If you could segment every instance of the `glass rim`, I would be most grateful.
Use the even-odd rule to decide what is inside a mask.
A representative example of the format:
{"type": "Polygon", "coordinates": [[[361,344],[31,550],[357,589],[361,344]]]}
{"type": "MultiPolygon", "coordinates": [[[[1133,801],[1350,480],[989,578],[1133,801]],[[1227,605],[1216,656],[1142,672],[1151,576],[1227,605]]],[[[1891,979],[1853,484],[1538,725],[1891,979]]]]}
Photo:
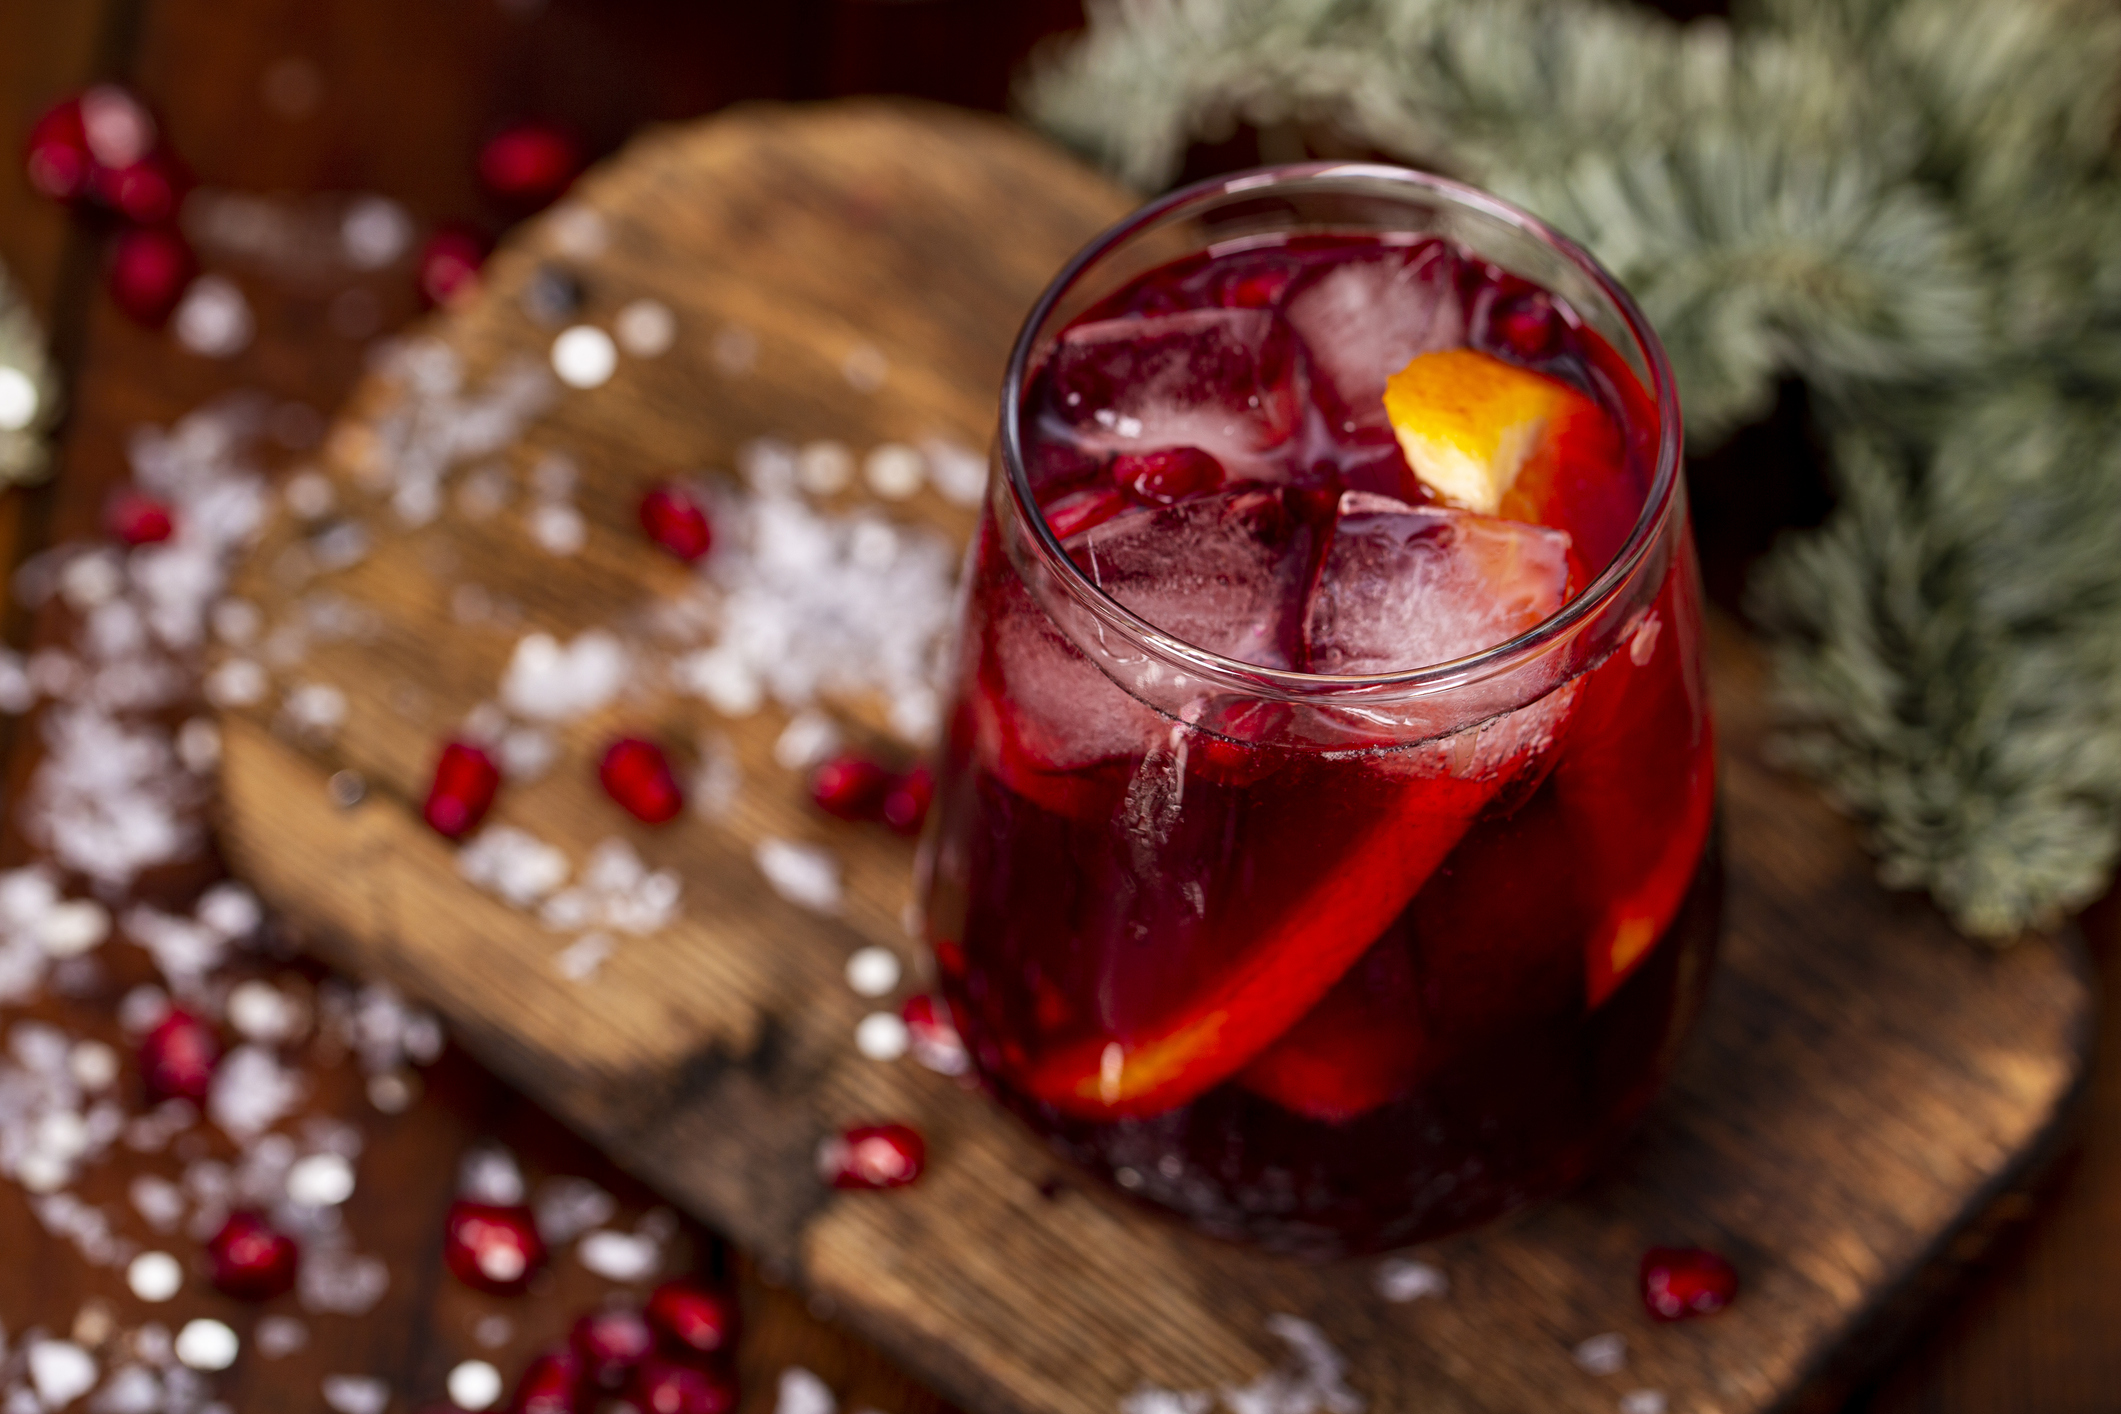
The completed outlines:
{"type": "Polygon", "coordinates": [[[1679,480],[1682,435],[1676,387],[1662,343],[1631,296],[1585,248],[1521,208],[1466,183],[1394,164],[1326,160],[1258,168],[1190,184],[1145,203],[1091,240],[1053,278],[1025,319],[1012,348],[1004,376],[999,441],[1005,481],[1017,511],[1029,525],[1031,546],[1079,602],[1144,646],[1209,679],[1233,680],[1295,701],[1324,692],[1424,696],[1496,676],[1534,658],[1608,605],[1649,555],[1670,514],[1679,480]],[[1085,574],[1055,535],[1033,495],[1023,457],[1022,396],[1042,325],[1087,269],[1131,238],[1183,208],[1324,177],[1398,184],[1494,219],[1561,253],[1611,303],[1644,357],[1649,393],[1660,423],[1651,485],[1628,537],[1581,593],[1529,629],[1496,645],[1441,663],[1377,675],[1334,675],[1267,667],[1213,653],[1175,636],[1131,611],[1085,574]]]}

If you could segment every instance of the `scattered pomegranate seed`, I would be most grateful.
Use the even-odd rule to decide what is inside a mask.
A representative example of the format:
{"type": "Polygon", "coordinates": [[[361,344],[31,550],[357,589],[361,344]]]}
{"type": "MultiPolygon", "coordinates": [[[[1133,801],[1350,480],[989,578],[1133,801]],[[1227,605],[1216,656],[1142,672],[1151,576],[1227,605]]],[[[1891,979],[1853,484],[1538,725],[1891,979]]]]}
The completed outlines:
{"type": "Polygon", "coordinates": [[[817,1152],[820,1176],[837,1189],[887,1189],[908,1186],[920,1177],[925,1165],[925,1143],[919,1133],[905,1124],[891,1123],[853,1127],[824,1141],[817,1152]]]}
{"type": "Polygon", "coordinates": [[[62,202],[72,203],[87,195],[93,174],[94,160],[88,147],[79,96],[63,99],[44,112],[31,127],[26,146],[26,170],[31,185],[43,195],[62,202]]]}
{"type": "Polygon", "coordinates": [[[172,1008],[141,1042],[139,1061],[144,1085],[151,1101],[183,1099],[202,1104],[208,1093],[220,1052],[219,1042],[209,1024],[182,1008],[172,1008]]]}
{"type": "Polygon", "coordinates": [[[566,189],[580,167],[580,149],[569,135],[553,125],[534,121],[514,124],[489,139],[478,154],[478,176],[490,194],[514,204],[539,205],[554,199],[566,189]]]}
{"type": "Polygon", "coordinates": [[[122,488],[113,494],[107,503],[105,519],[108,530],[117,539],[130,547],[167,541],[175,529],[172,513],[166,505],[131,488],[122,488]]]}
{"type": "Polygon", "coordinates": [[[739,1389],[734,1376],[719,1370],[699,1367],[652,1355],[641,1361],[628,1390],[629,1402],[645,1414],[728,1414],[737,1407],[739,1389]]]}
{"type": "Polygon", "coordinates": [[[447,225],[434,231],[423,246],[417,262],[417,283],[422,300],[431,307],[448,305],[473,287],[487,254],[487,245],[481,237],[467,228],[447,225]]]}
{"type": "Polygon", "coordinates": [[[662,824],[676,817],[683,808],[683,794],[662,747],[647,739],[628,737],[614,742],[603,755],[598,774],[606,792],[632,814],[647,824],[662,824]]]}
{"type": "Polygon", "coordinates": [[[1042,512],[1054,535],[1062,541],[1108,519],[1124,507],[1125,499],[1116,488],[1109,486],[1095,486],[1059,497],[1042,507],[1042,512]]]}
{"type": "Polygon", "coordinates": [[[677,1349],[705,1356],[734,1348],[738,1324],[738,1311],[732,1297],[688,1282],[676,1281],[659,1286],[650,1296],[645,1313],[649,1322],[677,1349]]]}
{"type": "Polygon", "coordinates": [[[1135,454],[1122,454],[1114,459],[1112,470],[1114,480],[1141,501],[1159,504],[1169,504],[1214,490],[1222,484],[1226,473],[1220,462],[1209,453],[1194,447],[1176,447],[1135,454]]]}
{"type": "Polygon", "coordinates": [[[569,1339],[587,1382],[605,1390],[618,1390],[654,1347],[653,1332],[639,1311],[630,1308],[613,1308],[584,1315],[575,1322],[569,1339]]]}
{"type": "Polygon", "coordinates": [[[902,1018],[907,1026],[909,1050],[917,1062],[932,1071],[951,1076],[963,1075],[969,1067],[969,1057],[946,1007],[931,996],[923,994],[909,998],[902,1009],[902,1018]]]}
{"type": "Polygon", "coordinates": [[[128,230],[119,236],[113,248],[107,284],[114,301],[127,316],[143,326],[158,327],[166,321],[196,273],[196,261],[188,244],[174,231],[159,227],[128,230]]]}
{"type": "Polygon", "coordinates": [[[683,488],[674,484],[664,483],[649,489],[639,504],[639,519],[649,538],[660,547],[686,563],[694,562],[706,555],[712,544],[712,527],[706,513],[683,488]]]}
{"type": "Polygon", "coordinates": [[[881,809],[884,822],[901,835],[918,835],[925,821],[933,798],[933,774],[926,765],[917,765],[898,777],[884,796],[881,809]]]}
{"type": "Polygon", "coordinates": [[[1664,1322],[1721,1312],[1735,1297],[1738,1285],[1737,1272],[1726,1258],[1705,1249],[1656,1247],[1646,1251],[1641,1261],[1640,1274],[1642,1301],[1651,1316],[1664,1322]]]}
{"type": "Polygon", "coordinates": [[[451,1272],[474,1289],[502,1295],[520,1294],[546,1258],[546,1248],[537,1231],[532,1211],[526,1206],[489,1204],[460,1200],[452,1204],[446,1220],[443,1257],[451,1272]]]}
{"type": "Polygon", "coordinates": [[[583,1368],[570,1346],[550,1348],[532,1360],[519,1379],[509,1407],[510,1414],[581,1414],[583,1407],[576,1394],[583,1368]]]}
{"type": "Polygon", "coordinates": [[[122,168],[97,167],[92,174],[91,192],[101,202],[127,220],[142,226],[158,225],[173,218],[191,182],[188,174],[169,154],[156,152],[122,168]]]}
{"type": "Polygon", "coordinates": [[[252,1301],[265,1301],[291,1290],[295,1280],[299,1253],[295,1241],[272,1227],[260,1213],[240,1210],[230,1216],[206,1247],[210,1278],[216,1289],[231,1297],[252,1301]]]}
{"type": "Polygon", "coordinates": [[[490,756],[478,747],[460,740],[446,743],[438,761],[423,809],[423,818],[437,832],[450,839],[460,838],[478,825],[492,804],[500,779],[499,769],[490,756]]]}
{"type": "Polygon", "coordinates": [[[884,766],[866,757],[855,754],[845,754],[827,761],[816,769],[810,783],[812,801],[822,810],[840,819],[852,822],[874,821],[883,818],[884,797],[894,786],[893,774],[884,766]]]}

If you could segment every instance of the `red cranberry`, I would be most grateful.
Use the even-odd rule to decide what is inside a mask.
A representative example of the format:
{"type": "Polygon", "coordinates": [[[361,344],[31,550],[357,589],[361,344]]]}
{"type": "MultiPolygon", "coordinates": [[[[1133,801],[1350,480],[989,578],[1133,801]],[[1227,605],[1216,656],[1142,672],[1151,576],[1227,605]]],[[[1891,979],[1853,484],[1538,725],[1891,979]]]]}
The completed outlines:
{"type": "Polygon", "coordinates": [[[163,223],[173,218],[191,181],[186,171],[171,157],[159,151],[121,168],[97,167],[92,178],[92,193],[105,205],[132,223],[145,226],[163,223]]]}
{"type": "Polygon", "coordinates": [[[902,1018],[908,1026],[910,1051],[918,1063],[931,1070],[950,1076],[963,1075],[969,1067],[969,1058],[948,1011],[929,995],[917,995],[907,1000],[902,1009],[902,1018]]]}
{"type": "Polygon", "coordinates": [[[853,1127],[820,1145],[818,1163],[821,1176],[836,1189],[886,1189],[906,1186],[918,1180],[925,1165],[925,1144],[918,1132],[903,1124],[891,1123],[853,1127]]]}
{"type": "Polygon", "coordinates": [[[540,205],[560,195],[570,184],[580,165],[580,151],[571,137],[553,125],[537,122],[524,122],[510,126],[487,141],[478,155],[478,175],[489,193],[513,204],[540,205]]]}
{"type": "Polygon", "coordinates": [[[62,202],[75,202],[87,194],[95,165],[88,146],[79,97],[68,97],[45,111],[32,126],[26,146],[26,170],[30,183],[39,193],[62,202]]]}
{"type": "Polygon", "coordinates": [[[696,561],[707,553],[712,543],[712,527],[706,513],[682,487],[666,483],[653,488],[644,495],[639,505],[639,519],[647,535],[655,544],[686,563],[696,561]]]}
{"type": "Polygon", "coordinates": [[[114,246],[108,274],[108,287],[115,302],[127,316],[143,326],[158,327],[168,319],[196,272],[196,261],[190,248],[180,235],[166,228],[140,228],[121,233],[114,246]]]}
{"type": "Polygon", "coordinates": [[[424,820],[446,838],[459,839],[479,824],[492,804],[501,777],[497,765],[481,748],[461,741],[447,742],[438,761],[423,809],[424,820]]]}
{"type": "Polygon", "coordinates": [[[206,1098],[220,1054],[219,1042],[209,1024],[189,1012],[175,1007],[143,1038],[139,1058],[144,1085],[151,1101],[183,1099],[202,1104],[206,1098]]]}
{"type": "Polygon", "coordinates": [[[646,1317],[673,1348],[702,1355],[710,1355],[734,1348],[739,1315],[734,1301],[724,1293],[711,1291],[688,1282],[672,1281],[657,1288],[646,1305],[646,1317]]]}
{"type": "Polygon", "coordinates": [[[1160,449],[1144,453],[1120,455],[1113,460],[1112,472],[1114,480],[1143,502],[1169,504],[1212,491],[1223,483],[1225,472],[1219,461],[1207,452],[1191,446],[1160,449]]]}
{"type": "Polygon", "coordinates": [[[1123,508],[1126,501],[1118,490],[1110,486],[1094,486],[1059,497],[1042,507],[1042,512],[1055,537],[1065,540],[1106,520],[1123,508]]]}
{"type": "Polygon", "coordinates": [[[628,1393],[630,1402],[644,1414],[728,1414],[737,1407],[739,1389],[734,1377],[721,1371],[684,1364],[650,1354],[635,1371],[628,1393]]]}
{"type": "Polygon", "coordinates": [[[422,300],[431,307],[448,305],[473,287],[487,253],[486,243],[475,233],[463,227],[445,226],[434,231],[421,250],[417,266],[417,283],[422,300]]]}
{"type": "Polygon", "coordinates": [[[933,796],[933,775],[926,765],[917,765],[895,779],[882,801],[882,818],[891,828],[904,835],[918,835],[925,821],[933,796]]]}
{"type": "Polygon", "coordinates": [[[582,1414],[585,1405],[576,1398],[582,1374],[581,1364],[570,1346],[551,1348],[533,1359],[520,1377],[509,1407],[509,1414],[582,1414]]]}
{"type": "Polygon", "coordinates": [[[1703,1249],[1657,1247],[1649,1249],[1642,1258],[1640,1273],[1642,1300],[1650,1315],[1663,1322],[1717,1313],[1728,1306],[1737,1293],[1738,1275],[1730,1263],[1719,1254],[1703,1249]]]}
{"type": "Polygon", "coordinates": [[[631,1308],[615,1308],[584,1315],[575,1322],[569,1339],[587,1382],[607,1390],[617,1390],[654,1347],[653,1332],[641,1314],[631,1308]]]}
{"type": "Polygon", "coordinates": [[[214,1287],[228,1296],[251,1301],[265,1301],[289,1291],[294,1284],[299,1255],[295,1241],[274,1229],[260,1214],[241,1210],[231,1215],[206,1247],[210,1276],[214,1287]]]}
{"type": "Polygon", "coordinates": [[[840,819],[852,822],[881,820],[885,797],[895,784],[892,773],[879,763],[859,755],[847,754],[829,760],[817,768],[810,782],[812,800],[819,808],[840,819]]]}
{"type": "Polygon", "coordinates": [[[113,536],[129,547],[167,541],[175,530],[172,514],[166,504],[126,487],[113,494],[106,506],[106,525],[113,536]]]}
{"type": "Polygon", "coordinates": [[[628,737],[616,741],[606,750],[599,767],[600,780],[607,793],[632,814],[647,824],[662,824],[676,817],[683,808],[683,793],[662,748],[650,740],[628,737]]]}
{"type": "Polygon", "coordinates": [[[473,1289],[504,1295],[520,1294],[546,1258],[546,1250],[529,1207],[459,1200],[451,1205],[446,1221],[443,1257],[450,1271],[473,1289]]]}

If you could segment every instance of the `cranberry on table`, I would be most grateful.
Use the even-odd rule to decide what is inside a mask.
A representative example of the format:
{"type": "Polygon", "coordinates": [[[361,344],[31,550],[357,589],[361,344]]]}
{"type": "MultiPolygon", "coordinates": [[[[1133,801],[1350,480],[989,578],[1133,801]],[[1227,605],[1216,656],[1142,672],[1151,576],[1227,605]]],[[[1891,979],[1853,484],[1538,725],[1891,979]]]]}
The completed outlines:
{"type": "Polygon", "coordinates": [[[242,1300],[263,1301],[286,1293],[295,1283],[299,1254],[294,1240],[273,1228],[263,1216],[250,1210],[233,1213],[206,1247],[211,1283],[222,1293],[242,1300]]]}
{"type": "Polygon", "coordinates": [[[113,493],[106,506],[105,520],[110,533],[129,547],[168,541],[174,530],[174,520],[170,508],[162,502],[131,488],[123,488],[113,493]]]}
{"type": "Polygon", "coordinates": [[[657,1288],[648,1299],[645,1316],[670,1348],[700,1355],[714,1355],[734,1348],[738,1325],[738,1309],[730,1295],[704,1288],[691,1282],[672,1281],[657,1288]]]}
{"type": "Polygon", "coordinates": [[[581,165],[581,152],[572,137],[554,125],[533,121],[514,124],[487,140],[477,157],[479,180],[491,194],[513,204],[534,205],[553,200],[569,186],[581,165]]]}
{"type": "Polygon", "coordinates": [[[925,1142],[917,1131],[902,1123],[855,1126],[821,1144],[818,1157],[820,1176],[834,1188],[854,1190],[880,1190],[906,1186],[918,1180],[925,1168],[925,1142]]]}
{"type": "Polygon", "coordinates": [[[1656,1247],[1645,1252],[1640,1267],[1641,1296],[1648,1314],[1661,1321],[1675,1321],[1719,1312],[1729,1305],[1737,1293],[1738,1275],[1729,1260],[1707,1249],[1656,1247]]]}
{"type": "Polygon", "coordinates": [[[432,308],[447,305],[474,286],[487,254],[486,242],[472,230],[458,226],[444,226],[433,232],[423,246],[417,261],[417,284],[422,301],[432,308]]]}
{"type": "Polygon", "coordinates": [[[206,1099],[220,1055],[220,1046],[214,1031],[204,1020],[181,1008],[172,1008],[141,1042],[139,1061],[144,1086],[151,1101],[180,1099],[202,1104],[206,1099]]]}
{"type": "Polygon", "coordinates": [[[167,321],[198,269],[191,247],[181,236],[165,227],[131,229],[120,234],[113,247],[106,283],[114,301],[127,316],[143,326],[158,327],[167,321]]]}
{"type": "Polygon", "coordinates": [[[1116,456],[1112,468],[1113,479],[1137,499],[1154,504],[1170,504],[1213,491],[1224,483],[1225,469],[1214,456],[1198,448],[1186,446],[1116,456]]]}
{"type": "Polygon", "coordinates": [[[683,810],[683,792],[664,752],[656,743],[642,738],[627,737],[610,744],[599,765],[599,778],[605,790],[614,800],[646,824],[663,824],[676,817],[683,810]]]}
{"type": "Polygon", "coordinates": [[[459,839],[478,825],[488,811],[497,792],[500,776],[498,766],[484,750],[464,741],[450,741],[441,752],[423,808],[423,817],[432,828],[447,838],[459,839]]]}
{"type": "Polygon", "coordinates": [[[652,1355],[642,1361],[628,1387],[629,1402],[644,1414],[728,1414],[737,1407],[739,1389],[734,1376],[717,1369],[690,1365],[652,1355]]]}
{"type": "Polygon", "coordinates": [[[865,756],[851,753],[838,756],[820,765],[813,774],[810,785],[812,801],[821,809],[839,819],[856,823],[881,819],[885,797],[894,784],[893,773],[885,766],[865,756]]]}
{"type": "Polygon", "coordinates": [[[546,1259],[546,1249],[528,1206],[488,1204],[459,1199],[447,1214],[443,1255],[449,1270],[469,1287],[494,1294],[509,1295],[521,1293],[546,1259]]]}
{"type": "Polygon", "coordinates": [[[606,1390],[616,1390],[653,1350],[654,1334],[640,1311],[621,1307],[585,1314],[574,1323],[569,1339],[586,1381],[606,1390]]]}
{"type": "Polygon", "coordinates": [[[642,498],[639,508],[639,518],[645,532],[654,543],[682,561],[694,562],[706,555],[712,544],[712,526],[704,510],[681,486],[665,483],[651,488],[642,498]]]}
{"type": "Polygon", "coordinates": [[[582,1366],[571,1347],[564,1346],[547,1350],[532,1360],[519,1379],[508,1408],[511,1414],[581,1414],[587,1406],[576,1396],[582,1377],[582,1366]]]}

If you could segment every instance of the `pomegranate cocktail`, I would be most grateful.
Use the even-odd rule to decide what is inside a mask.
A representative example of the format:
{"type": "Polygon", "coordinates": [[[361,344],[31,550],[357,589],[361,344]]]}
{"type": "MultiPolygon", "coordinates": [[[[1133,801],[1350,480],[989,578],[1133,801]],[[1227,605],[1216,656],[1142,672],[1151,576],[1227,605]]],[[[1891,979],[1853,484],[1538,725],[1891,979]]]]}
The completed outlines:
{"type": "Polygon", "coordinates": [[[1395,168],[1290,168],[1171,197],[1086,252],[1031,317],[1012,366],[994,491],[973,552],[967,621],[929,859],[928,924],[944,994],[986,1085],[1069,1157],[1207,1230],[1313,1255],[1374,1249],[1473,1224],[1575,1182],[1611,1147],[1651,1098],[1697,1002],[1714,936],[1713,761],[1701,670],[1697,581],[1676,470],[1678,419],[1661,353],[1630,304],[1581,252],[1491,198],[1395,168]]]}

